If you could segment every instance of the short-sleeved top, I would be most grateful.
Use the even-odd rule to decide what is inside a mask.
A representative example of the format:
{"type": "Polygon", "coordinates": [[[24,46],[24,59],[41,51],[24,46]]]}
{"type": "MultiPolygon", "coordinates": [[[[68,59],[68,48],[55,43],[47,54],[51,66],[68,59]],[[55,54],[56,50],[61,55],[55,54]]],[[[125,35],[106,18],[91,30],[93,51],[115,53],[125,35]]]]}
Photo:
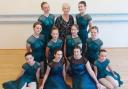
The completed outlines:
{"type": "Polygon", "coordinates": [[[29,82],[36,81],[37,80],[36,77],[36,73],[38,69],[40,66],[41,65],[37,62],[35,62],[33,66],[32,64],[32,66],[27,63],[23,64],[22,67],[25,71],[23,75],[24,78],[28,78],[29,82]]]}
{"type": "Polygon", "coordinates": [[[74,38],[73,39],[71,35],[67,35],[69,36],[66,36],[66,55],[67,57],[72,56],[74,47],[77,46],[82,45],[82,42],[80,38],[78,37],[74,38]]]}
{"type": "Polygon", "coordinates": [[[39,35],[39,38],[37,38],[32,35],[27,39],[27,44],[29,44],[32,50],[32,53],[34,56],[35,61],[40,62],[44,60],[45,58],[45,48],[46,46],[45,39],[44,35],[39,35]]]}
{"type": "Polygon", "coordinates": [[[58,62],[56,62],[52,61],[48,63],[48,64],[51,69],[49,75],[49,76],[52,75],[62,75],[63,67],[64,63],[65,65],[64,59],[62,59],[58,62]]]}
{"type": "Polygon", "coordinates": [[[108,59],[104,60],[106,61],[101,62],[98,60],[95,61],[95,66],[96,66],[98,71],[97,76],[98,79],[106,77],[108,74],[109,73],[107,69],[106,69],[110,62],[110,60],[108,59]]]}
{"type": "Polygon", "coordinates": [[[87,30],[87,27],[89,23],[92,19],[90,15],[88,14],[84,14],[86,15],[81,16],[81,14],[77,14],[76,16],[76,20],[79,27],[79,30],[87,30]]]}
{"type": "Polygon", "coordinates": [[[86,67],[85,66],[88,61],[85,57],[81,57],[80,59],[76,59],[72,56],[70,57],[68,57],[69,63],[70,63],[71,71],[73,76],[78,76],[76,75],[80,76],[78,75],[83,75],[87,73],[88,73],[86,67]]]}
{"type": "Polygon", "coordinates": [[[49,49],[49,53],[48,56],[49,54],[48,60],[51,61],[54,57],[54,51],[57,49],[62,49],[63,41],[61,39],[57,39],[57,41],[55,42],[51,40],[48,42],[47,46],[49,49]]]}
{"type": "Polygon", "coordinates": [[[72,15],[69,15],[69,20],[67,22],[63,19],[62,15],[58,17],[57,18],[55,22],[55,26],[58,27],[59,31],[59,36],[61,40],[62,38],[63,42],[65,38],[68,34],[69,36],[71,32],[71,30],[70,30],[72,25],[74,24],[74,20],[72,15]]]}
{"type": "MultiPolygon", "coordinates": [[[[99,39],[93,40],[91,38],[88,38],[86,42],[87,42],[87,53],[86,54],[87,54],[87,58],[88,58],[88,60],[92,63],[93,62],[97,59],[98,59],[99,50],[101,49],[101,47],[103,44],[102,40],[99,39]]],[[[94,63],[93,64],[94,64],[94,63]]]]}
{"type": "Polygon", "coordinates": [[[77,14],[76,17],[76,21],[79,27],[79,33],[80,39],[81,39],[83,44],[86,43],[86,39],[88,38],[87,26],[88,28],[89,23],[92,19],[90,15],[88,14],[84,14],[86,15],[81,16],[81,14],[77,14]]]}
{"type": "Polygon", "coordinates": [[[48,42],[50,39],[51,30],[54,24],[55,16],[53,14],[49,14],[49,16],[48,17],[44,15],[41,15],[38,19],[39,22],[41,22],[42,28],[41,34],[44,34],[45,36],[46,41],[48,42]]]}

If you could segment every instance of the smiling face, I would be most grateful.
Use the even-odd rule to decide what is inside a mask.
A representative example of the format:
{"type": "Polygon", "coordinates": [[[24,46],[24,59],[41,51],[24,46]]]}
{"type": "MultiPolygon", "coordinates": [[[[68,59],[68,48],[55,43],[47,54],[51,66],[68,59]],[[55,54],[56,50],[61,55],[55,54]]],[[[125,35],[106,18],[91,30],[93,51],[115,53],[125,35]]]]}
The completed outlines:
{"type": "Polygon", "coordinates": [[[49,7],[48,3],[44,3],[41,8],[43,8],[41,9],[45,12],[43,13],[49,13],[50,9],[50,5],[49,7]]]}
{"type": "Polygon", "coordinates": [[[69,14],[70,10],[70,6],[66,3],[64,3],[62,7],[62,10],[64,14],[69,14]]]}
{"type": "Polygon", "coordinates": [[[78,34],[78,28],[77,27],[73,25],[71,28],[71,33],[74,37],[75,36],[78,34]]]}
{"type": "Polygon", "coordinates": [[[81,14],[85,13],[86,7],[84,4],[78,4],[78,9],[81,14]]]}
{"type": "Polygon", "coordinates": [[[59,50],[54,54],[55,60],[60,61],[63,55],[62,51],[60,50],[59,50]]]}
{"type": "Polygon", "coordinates": [[[96,39],[98,35],[98,33],[97,29],[93,28],[95,29],[91,29],[90,31],[91,35],[91,38],[96,39]]]}
{"type": "Polygon", "coordinates": [[[31,55],[27,55],[25,58],[27,63],[30,64],[32,64],[34,61],[34,57],[31,55]]]}
{"type": "Polygon", "coordinates": [[[82,51],[78,48],[74,48],[73,53],[74,53],[74,57],[78,57],[81,56],[82,51]]]}
{"type": "Polygon", "coordinates": [[[100,52],[99,56],[99,60],[101,60],[101,61],[106,59],[107,57],[107,52],[100,52]]]}
{"type": "Polygon", "coordinates": [[[58,39],[59,35],[58,29],[54,29],[54,31],[53,29],[51,33],[52,39],[58,39]]]}
{"type": "Polygon", "coordinates": [[[38,25],[34,25],[36,26],[32,29],[34,29],[34,33],[38,35],[39,35],[42,29],[41,25],[40,24],[36,24],[38,25]]]}

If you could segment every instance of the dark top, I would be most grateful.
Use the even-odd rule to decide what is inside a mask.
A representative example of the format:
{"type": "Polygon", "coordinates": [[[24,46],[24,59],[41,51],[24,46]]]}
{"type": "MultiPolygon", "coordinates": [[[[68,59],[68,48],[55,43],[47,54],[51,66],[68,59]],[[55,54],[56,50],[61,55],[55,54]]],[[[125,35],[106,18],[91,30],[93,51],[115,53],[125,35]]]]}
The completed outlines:
{"type": "Polygon", "coordinates": [[[71,29],[70,31],[72,25],[74,24],[74,20],[72,15],[69,15],[69,20],[67,22],[63,19],[62,15],[58,17],[57,18],[55,22],[55,26],[58,27],[59,31],[59,36],[64,42],[65,37],[71,33],[71,29]]]}

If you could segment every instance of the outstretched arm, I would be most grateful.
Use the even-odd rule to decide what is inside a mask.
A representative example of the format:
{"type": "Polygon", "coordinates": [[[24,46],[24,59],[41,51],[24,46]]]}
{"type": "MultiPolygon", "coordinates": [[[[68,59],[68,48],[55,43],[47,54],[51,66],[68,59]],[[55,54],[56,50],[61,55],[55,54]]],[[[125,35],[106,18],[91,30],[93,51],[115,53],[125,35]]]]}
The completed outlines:
{"type": "Polygon", "coordinates": [[[114,76],[114,72],[111,66],[110,65],[109,63],[108,68],[110,71],[110,73],[111,71],[114,76]]]}
{"type": "Polygon", "coordinates": [[[86,66],[88,72],[95,82],[98,89],[101,89],[102,86],[98,81],[95,74],[92,69],[90,65],[89,61],[88,61],[85,66],[86,66]]]}
{"type": "Polygon", "coordinates": [[[46,81],[49,74],[51,68],[48,66],[47,65],[47,69],[45,74],[44,77],[43,81],[39,89],[43,89],[44,87],[44,85],[46,81]]]}
{"type": "Polygon", "coordinates": [[[18,79],[24,74],[25,70],[24,71],[23,67],[20,73],[17,77],[16,80],[18,79]]]}
{"type": "Polygon", "coordinates": [[[97,85],[99,83],[94,72],[91,67],[89,61],[86,63],[86,66],[87,70],[90,75],[94,80],[96,83],[97,85]]]}

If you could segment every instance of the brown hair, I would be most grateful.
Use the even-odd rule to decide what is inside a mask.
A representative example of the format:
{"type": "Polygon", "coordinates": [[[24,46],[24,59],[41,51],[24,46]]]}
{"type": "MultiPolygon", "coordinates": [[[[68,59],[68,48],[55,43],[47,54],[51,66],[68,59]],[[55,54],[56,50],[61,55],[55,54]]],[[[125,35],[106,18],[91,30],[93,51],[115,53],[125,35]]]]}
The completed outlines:
{"type": "Polygon", "coordinates": [[[96,29],[98,33],[99,31],[99,30],[97,26],[93,26],[88,30],[91,31],[91,29],[96,29]]]}
{"type": "Polygon", "coordinates": [[[104,49],[100,49],[99,54],[102,52],[108,52],[104,49]]]}
{"type": "Polygon", "coordinates": [[[86,6],[86,2],[85,1],[81,1],[77,4],[84,4],[82,5],[86,6]]]}
{"type": "Polygon", "coordinates": [[[79,29],[79,28],[77,24],[73,24],[71,27],[71,29],[74,25],[77,29],[78,31],[79,29]]]}
{"type": "Polygon", "coordinates": [[[40,22],[36,22],[33,24],[33,28],[37,27],[35,26],[37,25],[41,25],[41,23],[40,22]]]}
{"type": "Polygon", "coordinates": [[[26,53],[25,53],[24,57],[25,55],[25,57],[29,55],[32,55],[33,56],[32,52],[28,52],[26,53]]]}
{"type": "Polygon", "coordinates": [[[73,50],[74,52],[74,49],[79,49],[80,51],[81,52],[82,52],[82,48],[80,46],[76,45],[73,50]]]}
{"type": "Polygon", "coordinates": [[[57,30],[59,29],[55,26],[53,26],[52,29],[51,33],[53,30],[57,30]]]}
{"type": "Polygon", "coordinates": [[[41,8],[42,8],[44,4],[49,4],[46,2],[42,2],[41,4],[41,8]]]}

